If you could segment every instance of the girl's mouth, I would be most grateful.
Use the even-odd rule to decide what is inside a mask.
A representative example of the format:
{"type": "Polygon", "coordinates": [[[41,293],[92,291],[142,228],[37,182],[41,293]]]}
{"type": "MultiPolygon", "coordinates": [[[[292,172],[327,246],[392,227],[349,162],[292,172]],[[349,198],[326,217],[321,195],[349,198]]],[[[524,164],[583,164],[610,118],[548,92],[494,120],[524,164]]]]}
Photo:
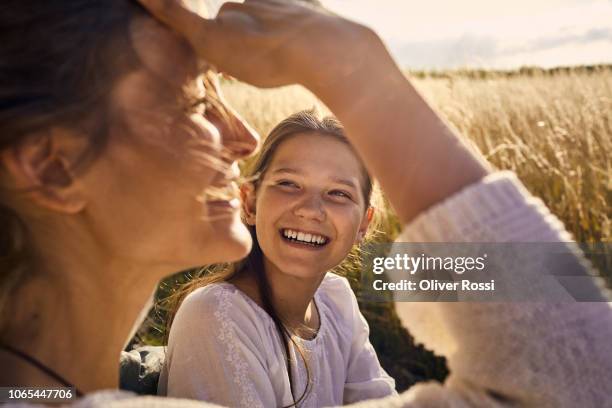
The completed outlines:
{"type": "Polygon", "coordinates": [[[317,248],[321,248],[325,246],[329,243],[330,239],[323,235],[312,233],[310,233],[292,229],[282,229],[279,231],[283,240],[287,242],[299,245],[303,245],[307,247],[317,248]]]}

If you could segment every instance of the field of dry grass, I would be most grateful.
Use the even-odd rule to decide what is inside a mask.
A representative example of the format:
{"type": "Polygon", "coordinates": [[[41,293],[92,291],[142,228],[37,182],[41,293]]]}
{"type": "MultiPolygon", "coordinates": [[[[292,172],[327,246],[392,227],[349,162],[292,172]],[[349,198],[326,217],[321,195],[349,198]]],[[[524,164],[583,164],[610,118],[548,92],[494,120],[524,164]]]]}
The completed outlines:
{"type": "MultiPolygon", "coordinates": [[[[609,272],[612,264],[612,175],[612,67],[590,70],[569,70],[553,72],[529,71],[509,75],[489,72],[417,73],[411,75],[416,85],[438,112],[487,157],[497,168],[515,171],[530,191],[542,199],[579,242],[607,242],[603,255],[594,260],[599,270],[609,272]]],[[[443,380],[448,373],[444,360],[416,344],[399,322],[392,303],[362,302],[359,306],[370,324],[372,341],[383,367],[396,379],[398,391],[404,390],[416,382],[431,379],[443,380]]],[[[315,106],[325,112],[325,108],[306,90],[296,86],[270,90],[260,90],[237,82],[224,82],[223,87],[228,101],[264,136],[275,124],[293,112],[315,106]]],[[[151,314],[152,325],[141,330],[141,341],[159,345],[162,337],[164,316],[151,314]]],[[[353,255],[342,267],[355,289],[359,289],[359,268],[353,255]]],[[[382,231],[391,237],[398,231],[398,224],[391,215],[383,218],[382,231]]],[[[169,278],[158,294],[162,298],[174,289],[183,278],[169,278]]],[[[608,275],[608,284],[612,287],[612,276],[608,275]]]]}
{"type": "MultiPolygon", "coordinates": [[[[543,199],[553,213],[557,215],[579,242],[612,242],[612,83],[612,67],[602,67],[595,70],[573,70],[555,73],[535,72],[513,75],[481,75],[477,78],[467,73],[445,73],[432,76],[421,74],[413,76],[414,83],[436,109],[498,168],[514,170],[532,193],[543,199]]],[[[295,86],[272,90],[261,90],[238,83],[226,83],[224,89],[227,99],[264,136],[276,123],[289,114],[298,110],[315,106],[325,109],[315,97],[303,88],[295,86]]]]}
{"type": "Polygon", "coordinates": [[[476,145],[496,167],[515,171],[531,192],[544,200],[553,213],[561,219],[579,242],[612,242],[611,200],[612,196],[612,100],[612,69],[593,74],[573,73],[565,75],[542,75],[474,80],[458,78],[440,79],[424,79],[417,82],[420,89],[438,110],[463,134],[476,145]]]}
{"type": "MultiPolygon", "coordinates": [[[[558,70],[551,72],[532,70],[510,73],[485,72],[421,73],[407,74],[434,108],[496,167],[514,171],[532,193],[543,200],[553,213],[559,217],[578,242],[593,243],[608,242],[600,254],[591,258],[612,287],[612,179],[612,67],[598,67],[594,69],[558,70]]],[[[444,359],[435,356],[414,342],[412,338],[401,325],[391,303],[361,302],[360,306],[371,327],[371,340],[385,369],[396,379],[398,390],[403,390],[418,381],[430,379],[443,380],[448,373],[444,359]]],[[[260,90],[238,83],[229,82],[224,86],[227,99],[263,136],[279,121],[295,111],[315,106],[322,110],[327,111],[314,96],[304,89],[296,86],[273,90],[260,90]]],[[[351,256],[340,270],[346,272],[355,290],[359,290],[359,268],[351,256]]],[[[391,236],[399,230],[393,216],[384,218],[383,231],[391,236]]]]}

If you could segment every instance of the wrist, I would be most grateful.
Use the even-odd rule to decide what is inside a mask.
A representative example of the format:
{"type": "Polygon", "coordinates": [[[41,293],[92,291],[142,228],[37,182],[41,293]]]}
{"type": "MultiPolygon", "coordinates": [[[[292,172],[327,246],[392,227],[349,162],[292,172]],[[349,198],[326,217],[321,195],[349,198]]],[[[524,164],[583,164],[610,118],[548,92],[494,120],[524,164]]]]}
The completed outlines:
{"type": "Polygon", "coordinates": [[[389,91],[395,91],[400,87],[411,86],[393,59],[382,41],[375,32],[366,27],[360,26],[358,34],[353,37],[352,41],[345,41],[343,45],[338,46],[338,51],[331,61],[319,60],[318,64],[326,64],[323,68],[314,69],[311,75],[300,83],[311,91],[320,99],[337,115],[344,109],[355,107],[355,103],[373,101],[382,95],[389,95],[389,91]]]}

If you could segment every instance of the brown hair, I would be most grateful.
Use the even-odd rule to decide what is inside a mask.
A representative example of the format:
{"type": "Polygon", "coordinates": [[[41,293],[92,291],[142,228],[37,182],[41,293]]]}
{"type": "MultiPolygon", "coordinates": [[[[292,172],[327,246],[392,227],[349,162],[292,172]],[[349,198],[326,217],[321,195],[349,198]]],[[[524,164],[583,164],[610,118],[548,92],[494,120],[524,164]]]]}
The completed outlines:
{"type": "MultiPolygon", "coordinates": [[[[88,139],[88,148],[83,153],[78,164],[91,160],[103,149],[108,139],[107,128],[109,113],[107,101],[111,87],[121,74],[137,65],[137,57],[125,44],[129,44],[128,24],[136,15],[145,15],[144,9],[130,1],[116,1],[111,4],[103,0],[44,1],[21,0],[6,0],[0,10],[0,26],[4,27],[0,46],[0,147],[0,151],[17,145],[36,132],[51,126],[79,127],[88,139]]],[[[6,203],[13,191],[3,188],[0,192],[0,290],[0,327],[6,324],[7,307],[10,293],[22,282],[25,271],[30,269],[34,253],[25,224],[6,203]]]]}
{"type": "MultiPolygon", "coordinates": [[[[160,308],[170,311],[166,323],[166,341],[174,317],[183,299],[194,290],[200,287],[214,283],[229,281],[242,273],[253,273],[256,281],[263,308],[273,320],[284,346],[291,391],[293,395],[293,381],[291,369],[290,342],[293,343],[304,362],[307,373],[307,386],[298,399],[293,396],[294,401],[291,406],[297,406],[307,395],[310,389],[311,373],[303,349],[283,322],[272,301],[271,289],[265,273],[263,255],[257,239],[255,226],[248,226],[253,242],[253,248],[247,257],[241,261],[230,264],[218,264],[203,269],[197,273],[195,277],[175,290],[173,294],[161,301],[160,308]]],[[[258,154],[245,168],[243,172],[245,178],[253,177],[256,190],[263,179],[277,149],[282,143],[299,134],[310,133],[315,133],[335,138],[351,146],[345,134],[343,125],[333,117],[325,117],[320,119],[314,110],[306,110],[295,113],[277,124],[264,141],[258,154]]],[[[367,209],[370,204],[372,196],[373,184],[367,171],[362,163],[362,192],[367,209]]]]}

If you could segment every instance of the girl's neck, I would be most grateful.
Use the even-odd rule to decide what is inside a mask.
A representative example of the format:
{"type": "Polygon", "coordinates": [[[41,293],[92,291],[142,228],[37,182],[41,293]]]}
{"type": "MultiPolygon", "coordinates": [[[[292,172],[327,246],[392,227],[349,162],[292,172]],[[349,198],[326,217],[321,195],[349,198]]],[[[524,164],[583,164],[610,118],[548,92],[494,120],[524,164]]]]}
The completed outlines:
{"type": "MultiPolygon", "coordinates": [[[[300,337],[307,338],[312,337],[312,333],[317,331],[319,327],[319,315],[314,300],[314,296],[324,276],[313,278],[300,278],[282,272],[264,258],[265,272],[272,298],[272,302],[281,320],[300,337]]],[[[246,273],[231,282],[261,306],[263,305],[256,279],[253,273],[246,273]]]]}

